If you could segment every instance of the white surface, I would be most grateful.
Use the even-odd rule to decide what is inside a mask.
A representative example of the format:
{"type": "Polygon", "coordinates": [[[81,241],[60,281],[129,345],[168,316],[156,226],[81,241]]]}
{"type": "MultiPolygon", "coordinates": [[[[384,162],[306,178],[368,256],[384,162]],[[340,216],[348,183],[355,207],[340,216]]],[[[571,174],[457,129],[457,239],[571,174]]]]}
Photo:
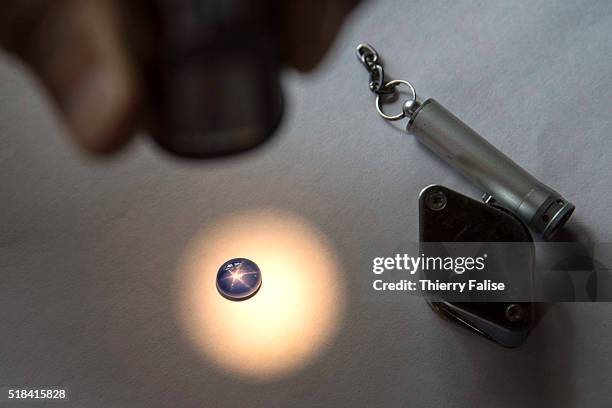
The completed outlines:
{"type": "Polygon", "coordinates": [[[8,58],[0,66],[0,274],[0,385],[68,385],[74,407],[214,406],[311,407],[315,406],[604,407],[612,400],[611,304],[558,305],[552,308],[521,349],[507,351],[437,318],[418,297],[406,305],[367,302],[351,291],[348,315],[331,349],[305,370],[278,382],[256,386],[222,374],[192,353],[170,313],[174,267],[184,245],[200,227],[233,209],[274,206],[298,212],[322,228],[335,244],[350,276],[349,289],[371,272],[362,249],[388,254],[417,239],[417,194],[423,186],[436,182],[475,196],[478,192],[406,135],[378,118],[367,85],[367,74],[354,58],[354,45],[367,40],[378,48],[392,77],[410,79],[422,96],[436,98],[515,160],[575,203],[577,210],[569,227],[584,240],[611,241],[610,199],[612,112],[612,6],[608,1],[560,2],[417,2],[387,0],[365,3],[354,13],[326,60],[313,75],[287,77],[288,113],[275,142],[254,155],[216,163],[184,164],[159,153],[148,141],[134,143],[128,151],[108,161],[93,161],[79,155],[31,79],[8,58]]]}

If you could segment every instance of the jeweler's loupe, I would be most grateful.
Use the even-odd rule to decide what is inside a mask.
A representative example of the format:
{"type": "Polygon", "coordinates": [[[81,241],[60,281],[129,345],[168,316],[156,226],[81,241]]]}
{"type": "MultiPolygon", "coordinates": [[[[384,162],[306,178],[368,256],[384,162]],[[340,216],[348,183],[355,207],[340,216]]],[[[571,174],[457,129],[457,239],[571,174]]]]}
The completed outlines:
{"type": "Polygon", "coordinates": [[[260,268],[252,261],[245,258],[235,258],[227,261],[219,268],[216,279],[216,285],[219,292],[223,297],[233,301],[240,301],[245,300],[255,295],[260,288],[262,283],[262,278],[260,268]]]}

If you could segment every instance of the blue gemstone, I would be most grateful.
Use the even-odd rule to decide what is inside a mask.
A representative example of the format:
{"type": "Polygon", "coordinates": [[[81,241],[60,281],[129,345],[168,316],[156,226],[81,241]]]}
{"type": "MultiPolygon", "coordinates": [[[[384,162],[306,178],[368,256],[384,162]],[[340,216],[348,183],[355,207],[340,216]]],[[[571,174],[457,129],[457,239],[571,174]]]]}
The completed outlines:
{"type": "Polygon", "coordinates": [[[238,301],[247,299],[255,294],[260,288],[262,281],[261,271],[257,265],[251,260],[244,258],[236,258],[225,262],[219,269],[217,274],[216,283],[217,288],[221,295],[230,300],[238,301]]]}

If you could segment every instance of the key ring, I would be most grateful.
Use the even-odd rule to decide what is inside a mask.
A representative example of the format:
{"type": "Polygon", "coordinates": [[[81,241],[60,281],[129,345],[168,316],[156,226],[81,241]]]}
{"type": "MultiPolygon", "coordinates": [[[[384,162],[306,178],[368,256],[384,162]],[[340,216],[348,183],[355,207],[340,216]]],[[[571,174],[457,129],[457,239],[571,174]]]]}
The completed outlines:
{"type": "Polygon", "coordinates": [[[413,86],[410,82],[403,80],[391,80],[384,84],[383,89],[389,89],[393,91],[388,94],[384,93],[380,93],[376,95],[376,99],[375,103],[376,109],[380,116],[387,120],[392,121],[400,120],[406,116],[406,107],[410,107],[414,105],[417,99],[415,90],[413,86]],[[406,85],[410,90],[412,94],[411,98],[405,102],[404,102],[402,111],[398,114],[394,115],[388,115],[384,113],[382,109],[381,96],[389,96],[395,94],[395,88],[399,85],[406,85]]]}
{"type": "Polygon", "coordinates": [[[370,91],[376,95],[375,107],[380,116],[389,121],[395,121],[411,115],[418,106],[417,97],[414,87],[408,81],[402,80],[391,80],[385,83],[385,77],[384,70],[377,51],[370,44],[365,43],[357,45],[356,54],[358,59],[370,74],[369,85],[370,91]],[[395,115],[388,115],[384,113],[382,109],[383,99],[381,96],[388,96],[395,95],[397,86],[404,85],[411,89],[412,98],[404,102],[400,113],[395,115]]]}
{"type": "Polygon", "coordinates": [[[434,100],[430,98],[422,103],[411,83],[404,80],[384,80],[384,71],[381,57],[371,45],[364,43],[357,47],[356,52],[358,59],[370,75],[369,90],[375,94],[375,107],[380,116],[386,120],[395,121],[405,118],[409,119],[406,130],[431,149],[443,160],[472,180],[489,196],[495,197],[497,203],[519,217],[525,224],[542,234],[543,238],[548,239],[568,221],[575,207],[551,188],[535,179],[510,159],[493,147],[489,143],[434,100]],[[386,114],[383,110],[384,103],[391,101],[383,95],[397,95],[399,85],[405,85],[412,93],[412,97],[404,101],[400,113],[393,115],[386,114]]]}

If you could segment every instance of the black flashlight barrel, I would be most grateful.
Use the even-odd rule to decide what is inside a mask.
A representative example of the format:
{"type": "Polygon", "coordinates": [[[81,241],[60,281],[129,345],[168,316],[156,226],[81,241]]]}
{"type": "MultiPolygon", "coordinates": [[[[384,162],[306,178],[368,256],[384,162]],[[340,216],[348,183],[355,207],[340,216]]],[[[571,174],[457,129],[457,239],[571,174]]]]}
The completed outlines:
{"type": "Polygon", "coordinates": [[[275,14],[255,0],[156,0],[157,6],[154,64],[149,79],[153,109],[152,115],[154,139],[167,150],[182,157],[205,158],[235,154],[252,149],[270,138],[280,121],[284,109],[280,83],[280,59],[278,53],[275,14]]]}

